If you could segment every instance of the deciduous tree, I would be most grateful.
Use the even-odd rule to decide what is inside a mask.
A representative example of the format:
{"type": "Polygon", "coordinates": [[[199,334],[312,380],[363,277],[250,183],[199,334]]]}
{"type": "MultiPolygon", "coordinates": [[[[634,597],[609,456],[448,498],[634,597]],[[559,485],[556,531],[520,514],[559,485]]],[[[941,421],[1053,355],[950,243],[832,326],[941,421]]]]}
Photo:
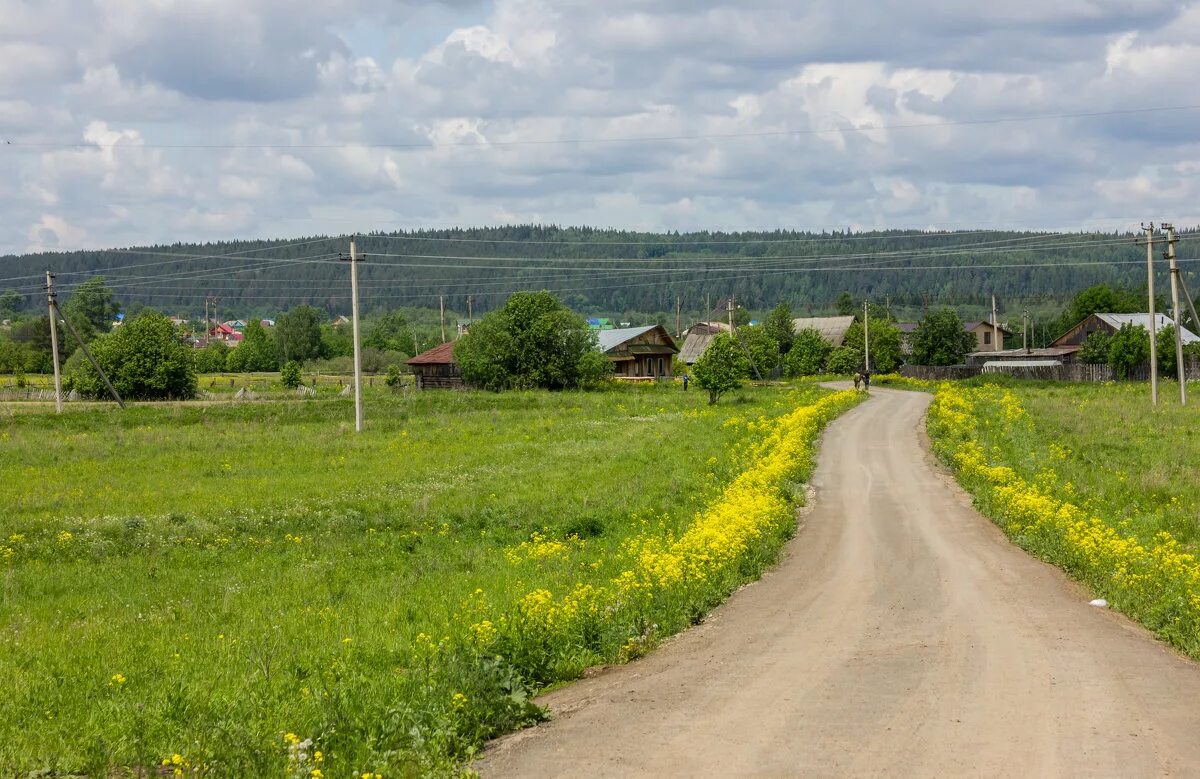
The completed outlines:
{"type": "Polygon", "coordinates": [[[750,364],[741,346],[727,333],[719,333],[712,340],[707,348],[693,367],[693,375],[698,386],[709,392],[709,404],[715,404],[722,394],[738,388],[749,374],[750,364]]]}
{"type": "Polygon", "coordinates": [[[976,344],[975,336],[964,329],[963,324],[954,309],[944,308],[929,313],[921,321],[913,334],[912,343],[912,363],[919,365],[952,365],[961,363],[976,344]]]}
{"type": "Polygon", "coordinates": [[[535,388],[563,389],[589,386],[599,381],[610,368],[609,361],[597,352],[595,337],[583,319],[569,310],[548,291],[520,292],[512,295],[501,309],[492,312],[473,324],[469,332],[456,343],[454,353],[465,381],[492,390],[535,388]]]}
{"type": "MultiPolygon", "coordinates": [[[[147,311],[112,332],[97,339],[89,347],[95,359],[122,397],[130,400],[187,399],[195,396],[197,387],[196,373],[192,361],[192,349],[182,343],[173,325],[167,317],[156,312],[147,311]]],[[[72,373],[73,386],[85,397],[99,398],[107,396],[107,389],[91,364],[85,360],[72,373]]]]}

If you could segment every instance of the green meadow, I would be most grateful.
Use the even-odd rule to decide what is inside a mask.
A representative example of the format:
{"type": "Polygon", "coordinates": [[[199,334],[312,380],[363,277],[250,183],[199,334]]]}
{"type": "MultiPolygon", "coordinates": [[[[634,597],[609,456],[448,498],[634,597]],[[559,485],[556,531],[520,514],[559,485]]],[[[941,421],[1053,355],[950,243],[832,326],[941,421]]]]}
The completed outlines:
{"type": "MultiPolygon", "coordinates": [[[[602,618],[586,641],[558,646],[516,667],[496,657],[449,652],[458,630],[493,631],[486,615],[511,612],[524,594],[612,580],[633,537],[673,538],[742,469],[762,424],[828,393],[811,386],[749,387],[710,407],[704,394],[670,385],[578,393],[390,392],[378,386],[367,391],[366,432],[354,434],[352,400],[336,397],[265,402],[71,408],[63,415],[0,406],[0,774],[79,775],[347,776],[452,774],[490,736],[537,720],[542,715],[527,699],[543,685],[573,678],[590,664],[632,658],[697,617],[696,608],[655,602],[641,612],[602,618]]],[[[738,575],[752,578],[779,548],[776,539],[738,575]]]]}

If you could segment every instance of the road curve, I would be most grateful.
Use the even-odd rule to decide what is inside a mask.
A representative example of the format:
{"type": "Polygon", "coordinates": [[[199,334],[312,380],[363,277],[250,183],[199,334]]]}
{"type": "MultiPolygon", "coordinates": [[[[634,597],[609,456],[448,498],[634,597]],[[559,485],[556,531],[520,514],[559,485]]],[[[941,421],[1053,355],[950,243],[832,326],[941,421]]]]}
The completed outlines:
{"type": "Polygon", "coordinates": [[[875,389],[870,400],[834,422],[827,430],[813,481],[816,501],[780,565],[693,628],[638,662],[613,668],[542,697],[555,719],[492,743],[476,769],[486,776],[1123,776],[1200,775],[1200,666],[1181,657],[1117,614],[1087,605],[1086,594],[1057,571],[1012,546],[929,457],[921,440],[928,395],[875,389]]]}

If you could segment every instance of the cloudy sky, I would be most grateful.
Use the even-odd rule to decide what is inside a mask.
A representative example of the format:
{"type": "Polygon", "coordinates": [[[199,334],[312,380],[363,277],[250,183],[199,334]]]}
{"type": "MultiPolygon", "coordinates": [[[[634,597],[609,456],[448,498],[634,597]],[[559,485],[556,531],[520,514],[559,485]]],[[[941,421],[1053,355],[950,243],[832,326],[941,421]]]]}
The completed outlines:
{"type": "Polygon", "coordinates": [[[804,229],[895,227],[1125,228],[1149,217],[1200,223],[1200,110],[1141,111],[1200,103],[1200,0],[1009,0],[988,3],[781,1],[508,0],[413,3],[381,0],[0,0],[0,253],[244,237],[276,237],[418,227],[533,222],[659,229],[792,227],[804,229]]]}

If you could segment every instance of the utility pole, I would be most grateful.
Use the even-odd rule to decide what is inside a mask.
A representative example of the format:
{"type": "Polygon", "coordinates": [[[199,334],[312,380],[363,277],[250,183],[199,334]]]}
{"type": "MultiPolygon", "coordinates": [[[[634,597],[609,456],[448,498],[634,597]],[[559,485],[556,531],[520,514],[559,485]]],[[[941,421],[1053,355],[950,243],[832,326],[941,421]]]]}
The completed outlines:
{"type": "Polygon", "coordinates": [[[204,344],[206,348],[209,343],[209,335],[210,331],[209,322],[209,300],[206,296],[205,302],[204,325],[204,344]]]}
{"type": "Polygon", "coordinates": [[[56,413],[62,414],[63,408],[61,378],[56,321],[57,317],[56,308],[56,294],[53,288],[54,275],[47,269],[46,274],[46,284],[48,312],[50,324],[55,393],[56,413]]]}
{"type": "Polygon", "coordinates": [[[676,338],[679,338],[681,334],[681,300],[679,295],[677,295],[676,304],[676,338]]]}
{"type": "Polygon", "coordinates": [[[731,337],[735,337],[736,338],[734,326],[734,311],[735,307],[734,296],[731,295],[728,299],[727,307],[728,319],[731,337]]]}
{"type": "Polygon", "coordinates": [[[468,328],[473,322],[473,298],[472,294],[467,296],[468,320],[468,328]]]}
{"type": "Polygon", "coordinates": [[[361,259],[357,254],[355,239],[351,238],[349,245],[349,258],[342,257],[350,263],[352,295],[352,325],[354,369],[355,423],[357,432],[361,432],[363,428],[363,409],[359,309],[357,266],[361,259]]]}
{"type": "Polygon", "coordinates": [[[1166,242],[1167,248],[1165,255],[1169,262],[1174,323],[1174,333],[1177,374],[1179,385],[1181,405],[1186,405],[1186,387],[1185,364],[1183,359],[1181,325],[1181,315],[1179,289],[1179,271],[1174,244],[1178,241],[1173,224],[1162,224],[1163,229],[1167,232],[1166,242]]]}
{"type": "Polygon", "coordinates": [[[993,341],[993,351],[1000,351],[1000,346],[997,307],[995,294],[992,294],[992,313],[993,341]]]}
{"type": "Polygon", "coordinates": [[[1022,315],[1022,328],[1023,348],[1026,353],[1030,353],[1029,341],[1028,339],[1029,317],[1029,313],[1027,309],[1022,315]]]}
{"type": "Polygon", "coordinates": [[[442,343],[446,343],[445,318],[444,295],[439,295],[439,311],[440,319],[441,339],[442,343]]]}
{"type": "Polygon", "coordinates": [[[863,307],[864,313],[863,325],[864,333],[864,370],[869,372],[870,368],[869,331],[869,303],[865,299],[863,307]]]}
{"type": "Polygon", "coordinates": [[[1157,355],[1155,297],[1154,287],[1153,264],[1154,224],[1151,222],[1141,227],[1146,233],[1145,239],[1147,254],[1149,329],[1150,341],[1150,368],[1152,395],[1152,405],[1157,405],[1158,399],[1157,355]]]}

